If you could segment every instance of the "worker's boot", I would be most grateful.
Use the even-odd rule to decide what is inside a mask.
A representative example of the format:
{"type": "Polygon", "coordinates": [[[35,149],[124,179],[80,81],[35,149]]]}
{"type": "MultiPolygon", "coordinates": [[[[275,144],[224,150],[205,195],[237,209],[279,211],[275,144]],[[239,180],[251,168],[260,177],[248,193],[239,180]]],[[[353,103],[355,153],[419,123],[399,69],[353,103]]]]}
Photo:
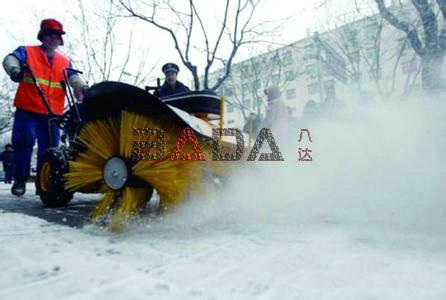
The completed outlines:
{"type": "Polygon", "coordinates": [[[24,195],[26,191],[26,182],[22,181],[15,181],[11,189],[11,192],[13,195],[20,196],[24,195]]]}

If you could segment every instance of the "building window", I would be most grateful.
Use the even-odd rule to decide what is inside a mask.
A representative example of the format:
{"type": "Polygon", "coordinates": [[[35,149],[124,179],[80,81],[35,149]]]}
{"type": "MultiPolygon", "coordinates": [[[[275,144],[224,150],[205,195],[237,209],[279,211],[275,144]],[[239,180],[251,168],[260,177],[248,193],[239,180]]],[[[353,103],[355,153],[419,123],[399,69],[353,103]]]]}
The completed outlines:
{"type": "Polygon", "coordinates": [[[295,89],[290,89],[286,90],[286,98],[289,99],[295,99],[296,97],[296,93],[295,89]]]}
{"type": "Polygon", "coordinates": [[[304,60],[315,58],[317,57],[317,49],[315,45],[313,44],[304,47],[304,57],[303,55],[304,60]]]}
{"type": "Polygon", "coordinates": [[[228,103],[226,104],[227,112],[230,113],[234,112],[234,107],[232,103],[228,103]]]}
{"type": "Polygon", "coordinates": [[[311,78],[314,78],[318,76],[318,68],[316,64],[305,65],[305,74],[311,78]]]}
{"type": "Polygon", "coordinates": [[[244,65],[243,67],[242,65],[241,72],[242,76],[249,76],[251,74],[250,70],[250,66],[248,65],[244,65]]]}
{"type": "Polygon", "coordinates": [[[280,81],[280,75],[278,74],[274,74],[273,76],[272,74],[271,81],[273,85],[279,85],[280,81]]]}
{"type": "Polygon", "coordinates": [[[254,89],[256,90],[260,88],[261,84],[259,79],[258,79],[254,81],[253,84],[254,89]]]}
{"type": "Polygon", "coordinates": [[[258,75],[261,71],[261,65],[256,63],[253,63],[251,67],[251,75],[255,75],[254,76],[258,75]]]}
{"type": "Polygon", "coordinates": [[[309,85],[308,86],[308,94],[311,95],[318,94],[319,92],[319,84],[317,83],[313,83],[309,85]]]}
{"type": "Polygon", "coordinates": [[[290,65],[293,63],[292,53],[290,50],[286,52],[283,57],[283,63],[285,66],[290,65]]]}
{"type": "Polygon", "coordinates": [[[253,57],[249,62],[251,66],[251,74],[259,74],[262,70],[262,65],[263,67],[262,61],[263,60],[257,57],[253,57]]]}
{"type": "Polygon", "coordinates": [[[357,29],[348,30],[346,34],[348,43],[353,47],[357,47],[358,45],[358,31],[357,29]]]}
{"type": "Polygon", "coordinates": [[[272,64],[277,66],[278,65],[279,65],[281,61],[280,62],[280,58],[277,52],[272,58],[271,60],[272,64]]]}
{"type": "Polygon", "coordinates": [[[288,81],[293,81],[295,79],[295,75],[293,71],[287,71],[285,74],[285,80],[288,81]]]}
{"type": "Polygon", "coordinates": [[[244,95],[248,94],[249,90],[249,85],[248,83],[244,83],[243,85],[242,83],[242,95],[244,95]]]}
{"type": "Polygon", "coordinates": [[[374,24],[376,23],[372,24],[371,24],[366,27],[365,26],[364,34],[364,38],[369,41],[372,41],[377,39],[379,34],[379,28],[378,24],[374,24]]]}
{"type": "Polygon", "coordinates": [[[251,99],[245,99],[243,100],[244,106],[245,109],[250,109],[251,107],[252,102],[251,99]]]}
{"type": "Polygon", "coordinates": [[[358,50],[353,51],[350,55],[350,59],[351,63],[355,64],[359,64],[360,62],[360,51],[358,50]]]}

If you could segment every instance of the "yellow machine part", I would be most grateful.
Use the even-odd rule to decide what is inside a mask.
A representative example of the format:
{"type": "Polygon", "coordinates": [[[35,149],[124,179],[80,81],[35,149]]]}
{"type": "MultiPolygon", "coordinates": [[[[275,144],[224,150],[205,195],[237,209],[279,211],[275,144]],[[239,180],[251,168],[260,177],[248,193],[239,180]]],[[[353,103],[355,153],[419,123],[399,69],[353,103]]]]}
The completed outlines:
{"type": "MultiPolygon", "coordinates": [[[[158,128],[164,130],[166,134],[164,143],[165,149],[163,159],[154,161],[145,160],[137,161],[132,168],[132,173],[148,183],[160,194],[160,207],[165,210],[172,208],[182,201],[187,193],[199,190],[204,170],[212,162],[182,161],[175,161],[169,160],[169,152],[176,144],[182,129],[177,125],[166,120],[153,120],[141,114],[127,111],[122,111],[120,118],[104,120],[96,120],[85,124],[78,136],[77,141],[88,150],[79,154],[75,161],[70,161],[69,172],[65,175],[67,188],[73,191],[80,191],[92,186],[97,187],[95,192],[104,193],[103,198],[92,211],[93,220],[107,220],[107,226],[114,231],[119,231],[128,219],[139,214],[149,200],[150,188],[138,188],[126,187],[122,190],[114,191],[108,188],[103,181],[103,168],[108,159],[115,156],[131,159],[133,142],[135,138],[133,134],[133,128],[158,128]]],[[[205,145],[204,153],[209,155],[211,148],[205,145]]]]}

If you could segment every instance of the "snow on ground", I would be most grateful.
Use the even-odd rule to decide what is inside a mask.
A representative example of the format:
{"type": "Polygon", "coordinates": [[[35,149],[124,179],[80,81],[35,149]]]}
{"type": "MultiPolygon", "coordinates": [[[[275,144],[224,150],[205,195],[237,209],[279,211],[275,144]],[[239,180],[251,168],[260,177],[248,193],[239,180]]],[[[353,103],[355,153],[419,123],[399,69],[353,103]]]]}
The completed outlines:
{"type": "MultiPolygon", "coordinates": [[[[419,114],[409,120],[393,118],[390,129],[368,124],[353,127],[329,126],[314,129],[312,146],[315,160],[312,164],[299,164],[284,153],[286,164],[255,165],[243,170],[231,179],[232,187],[218,196],[195,200],[173,213],[132,226],[124,234],[111,234],[87,223],[88,210],[96,196],[77,195],[75,200],[67,209],[51,210],[43,209],[29,184],[30,193],[19,199],[9,196],[9,186],[0,184],[0,299],[54,299],[58,298],[79,299],[139,299],[143,298],[170,299],[446,299],[446,205],[444,201],[446,174],[444,152],[444,124],[435,122],[438,114],[429,112],[430,126],[418,126],[426,120],[419,114]]],[[[386,114],[380,114],[380,121],[387,125],[386,114]]]]}
{"type": "MultiPolygon", "coordinates": [[[[431,243],[422,235],[394,236],[394,241],[383,241],[373,235],[361,235],[350,232],[339,224],[326,222],[313,229],[292,225],[271,224],[267,226],[249,225],[242,228],[226,224],[197,227],[180,226],[177,222],[171,225],[164,222],[139,229],[126,235],[111,235],[90,226],[81,230],[48,222],[38,218],[15,213],[4,213],[0,214],[1,271],[0,276],[0,298],[34,299],[38,298],[53,299],[58,298],[85,299],[103,297],[114,299],[152,297],[157,299],[170,298],[243,299],[250,298],[273,299],[442,299],[446,296],[446,257],[445,248],[431,243]]],[[[10,199],[2,190],[2,201],[38,201],[10,199]]]]}

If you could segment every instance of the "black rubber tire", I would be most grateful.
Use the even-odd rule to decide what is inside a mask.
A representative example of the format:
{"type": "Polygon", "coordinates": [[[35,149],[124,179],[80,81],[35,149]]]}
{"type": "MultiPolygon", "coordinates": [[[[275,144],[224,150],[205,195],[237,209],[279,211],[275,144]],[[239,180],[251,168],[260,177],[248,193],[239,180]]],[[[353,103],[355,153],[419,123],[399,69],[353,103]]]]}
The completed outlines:
{"type": "Polygon", "coordinates": [[[48,179],[49,183],[48,187],[45,189],[42,188],[41,183],[42,167],[39,171],[37,175],[36,187],[41,200],[45,206],[53,208],[65,206],[70,202],[73,197],[73,193],[65,189],[65,185],[64,174],[68,173],[69,159],[67,152],[64,148],[49,148],[45,154],[42,162],[42,166],[47,162],[50,166],[50,174],[48,179]]]}

